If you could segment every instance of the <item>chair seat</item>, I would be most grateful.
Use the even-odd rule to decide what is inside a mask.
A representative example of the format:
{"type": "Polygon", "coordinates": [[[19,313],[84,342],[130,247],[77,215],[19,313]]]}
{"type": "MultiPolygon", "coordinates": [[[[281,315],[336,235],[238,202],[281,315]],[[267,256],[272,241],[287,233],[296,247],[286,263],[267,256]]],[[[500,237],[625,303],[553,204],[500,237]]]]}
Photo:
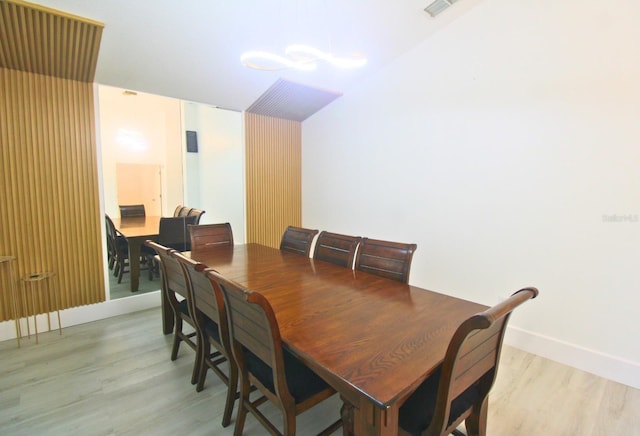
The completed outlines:
{"type": "Polygon", "coordinates": [[[186,299],[184,299],[180,301],[177,307],[180,312],[181,313],[187,316],[189,316],[188,303],[186,299]]]}
{"type": "MultiPolygon", "coordinates": [[[[441,366],[427,379],[423,382],[405,402],[401,407],[399,411],[399,427],[405,431],[413,435],[420,435],[430,424],[433,418],[435,410],[437,397],[438,387],[441,376],[441,366]]],[[[480,397],[480,391],[475,383],[457,397],[452,403],[449,424],[450,424],[473,405],[480,397]]]]}
{"type": "Polygon", "coordinates": [[[204,324],[205,333],[209,336],[213,338],[217,343],[221,343],[219,331],[218,324],[206,316],[204,316],[205,320],[205,326],[204,324]]]}
{"type": "MultiPolygon", "coordinates": [[[[283,348],[283,356],[285,367],[285,374],[288,387],[291,394],[297,404],[328,388],[328,384],[302,363],[286,349],[283,348]]],[[[275,393],[273,381],[273,370],[260,359],[245,348],[246,364],[248,369],[266,388],[275,393]]]]}

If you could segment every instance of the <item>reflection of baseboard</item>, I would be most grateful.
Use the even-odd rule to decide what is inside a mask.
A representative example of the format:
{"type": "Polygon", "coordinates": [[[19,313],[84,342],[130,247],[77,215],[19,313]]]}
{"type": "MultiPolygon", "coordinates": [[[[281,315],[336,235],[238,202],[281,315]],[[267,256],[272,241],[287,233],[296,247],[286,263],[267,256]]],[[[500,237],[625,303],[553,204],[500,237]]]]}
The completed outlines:
{"type": "Polygon", "coordinates": [[[509,326],[505,336],[505,344],[518,348],[523,350],[578,369],[630,386],[636,389],[640,389],[640,363],[579,346],[550,337],[530,332],[513,326],[509,326]]]}
{"type": "MultiPolygon", "coordinates": [[[[64,328],[76,325],[138,311],[156,307],[158,308],[158,332],[162,333],[160,304],[160,291],[154,291],[138,295],[133,295],[129,297],[117,299],[95,304],[66,309],[61,311],[61,321],[63,328],[62,334],[64,334],[64,328]]],[[[15,340],[16,336],[15,324],[12,319],[11,321],[0,322],[0,340],[15,340]]],[[[42,314],[37,316],[39,333],[46,332],[48,328],[46,315],[42,314]]],[[[56,314],[54,312],[51,316],[51,329],[55,331],[58,327],[56,314]]],[[[24,336],[26,334],[26,322],[24,318],[21,321],[21,328],[24,336]]],[[[33,317],[29,321],[33,323],[33,317]]]]}

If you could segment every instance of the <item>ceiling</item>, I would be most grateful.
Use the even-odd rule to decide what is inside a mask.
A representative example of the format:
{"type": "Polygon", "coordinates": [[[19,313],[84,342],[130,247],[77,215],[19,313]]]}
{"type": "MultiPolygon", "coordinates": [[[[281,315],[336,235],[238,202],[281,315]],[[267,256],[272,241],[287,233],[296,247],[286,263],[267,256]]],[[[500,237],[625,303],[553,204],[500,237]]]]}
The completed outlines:
{"type": "Polygon", "coordinates": [[[36,0],[31,2],[105,23],[94,81],[101,84],[173,97],[240,111],[245,110],[280,79],[343,94],[451,21],[464,13],[481,0],[461,0],[436,18],[432,18],[424,10],[432,0],[189,0],[178,2],[171,0],[36,0]],[[368,62],[364,68],[343,71],[322,63],[312,73],[290,70],[264,71],[247,68],[240,61],[240,54],[249,50],[269,50],[283,54],[286,46],[293,43],[308,44],[340,56],[359,51],[367,56],[368,62]]]}

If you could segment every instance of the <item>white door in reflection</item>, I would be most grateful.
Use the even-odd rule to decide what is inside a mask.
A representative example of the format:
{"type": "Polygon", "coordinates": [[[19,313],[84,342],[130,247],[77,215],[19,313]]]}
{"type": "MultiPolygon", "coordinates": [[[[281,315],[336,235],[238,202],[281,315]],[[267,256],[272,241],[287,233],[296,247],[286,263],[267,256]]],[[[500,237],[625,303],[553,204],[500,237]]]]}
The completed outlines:
{"type": "Polygon", "coordinates": [[[117,196],[119,205],[123,205],[144,204],[146,216],[158,216],[162,215],[162,191],[161,168],[159,165],[147,164],[116,163],[117,196]]]}

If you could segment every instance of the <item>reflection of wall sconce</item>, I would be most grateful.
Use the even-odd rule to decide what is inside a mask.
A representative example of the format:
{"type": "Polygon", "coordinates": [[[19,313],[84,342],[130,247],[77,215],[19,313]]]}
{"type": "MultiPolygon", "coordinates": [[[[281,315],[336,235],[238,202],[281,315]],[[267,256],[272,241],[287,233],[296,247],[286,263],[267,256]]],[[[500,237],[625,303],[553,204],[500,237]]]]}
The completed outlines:
{"type": "Polygon", "coordinates": [[[144,152],[149,148],[145,140],[144,136],[141,132],[133,130],[122,129],[118,129],[116,137],[116,141],[129,152],[144,152]]]}
{"type": "Polygon", "coordinates": [[[196,153],[198,152],[197,133],[196,131],[186,131],[187,151],[187,152],[196,153]]]}

